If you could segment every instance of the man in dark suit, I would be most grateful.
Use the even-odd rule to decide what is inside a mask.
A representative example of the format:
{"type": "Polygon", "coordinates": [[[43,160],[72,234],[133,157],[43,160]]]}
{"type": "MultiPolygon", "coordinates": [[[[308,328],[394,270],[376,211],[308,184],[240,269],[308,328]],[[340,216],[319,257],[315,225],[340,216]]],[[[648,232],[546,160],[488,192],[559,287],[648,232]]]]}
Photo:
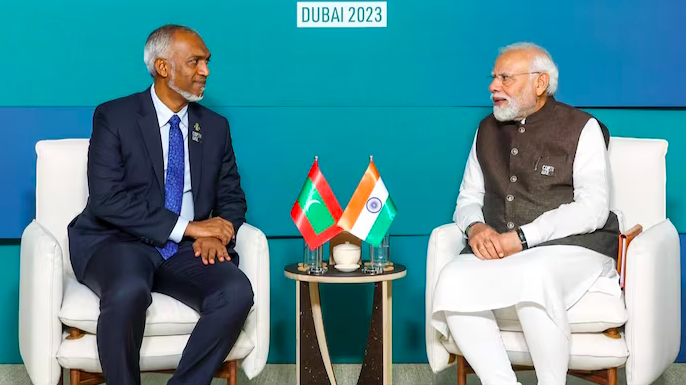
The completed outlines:
{"type": "Polygon", "coordinates": [[[153,86],[142,92],[102,104],[95,109],[88,159],[89,198],[85,210],[69,224],[70,254],[76,277],[99,296],[101,311],[97,327],[97,339],[99,355],[107,383],[119,385],[140,384],[139,358],[145,324],[146,310],[151,303],[151,291],[167,294],[198,310],[200,318],[188,342],[178,367],[169,384],[208,385],[236,341],[254,300],[250,281],[238,268],[239,255],[233,250],[235,234],[245,221],[246,201],[241,187],[227,119],[194,102],[202,99],[209,70],[210,53],[197,32],[185,27],[168,24],[152,32],[145,43],[144,59],[154,81],[153,86]]]}

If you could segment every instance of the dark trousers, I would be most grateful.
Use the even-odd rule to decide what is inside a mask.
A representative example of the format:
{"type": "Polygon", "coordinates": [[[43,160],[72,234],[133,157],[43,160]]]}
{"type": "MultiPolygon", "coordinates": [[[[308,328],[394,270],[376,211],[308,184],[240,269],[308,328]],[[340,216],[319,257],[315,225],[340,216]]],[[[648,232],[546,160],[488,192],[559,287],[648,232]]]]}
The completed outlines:
{"type": "Polygon", "coordinates": [[[183,242],[177,253],[165,261],[154,247],[140,242],[121,242],[109,244],[101,248],[88,263],[83,282],[100,297],[100,315],[97,326],[97,340],[99,356],[107,384],[120,385],[141,384],[139,360],[145,324],[146,311],[152,301],[151,292],[155,291],[173,297],[194,309],[200,314],[200,318],[184,350],[179,366],[168,384],[180,384],[199,385],[209,384],[236,341],[253,303],[253,294],[250,281],[234,262],[217,262],[213,265],[204,265],[200,258],[194,256],[191,242],[183,242]]]}

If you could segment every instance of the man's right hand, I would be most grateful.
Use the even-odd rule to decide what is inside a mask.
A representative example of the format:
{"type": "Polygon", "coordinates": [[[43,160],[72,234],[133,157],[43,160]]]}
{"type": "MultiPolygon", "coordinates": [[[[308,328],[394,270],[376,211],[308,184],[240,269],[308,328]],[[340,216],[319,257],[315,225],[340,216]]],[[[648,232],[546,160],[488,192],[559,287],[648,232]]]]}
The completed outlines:
{"type": "Polygon", "coordinates": [[[483,223],[476,223],[469,230],[469,244],[472,250],[477,257],[482,260],[491,259],[499,259],[505,256],[502,245],[500,244],[499,233],[489,226],[483,223]]]}
{"type": "Polygon", "coordinates": [[[221,244],[221,241],[213,237],[206,238],[201,238],[196,240],[193,244],[194,253],[196,257],[201,257],[202,263],[206,265],[211,264],[215,264],[215,259],[219,260],[219,262],[230,261],[231,259],[225,246],[221,244]]]}
{"type": "Polygon", "coordinates": [[[232,223],[220,217],[214,217],[203,221],[196,221],[190,222],[186,228],[184,235],[195,239],[211,237],[218,238],[225,246],[229,243],[231,239],[235,238],[234,228],[232,223]]]}

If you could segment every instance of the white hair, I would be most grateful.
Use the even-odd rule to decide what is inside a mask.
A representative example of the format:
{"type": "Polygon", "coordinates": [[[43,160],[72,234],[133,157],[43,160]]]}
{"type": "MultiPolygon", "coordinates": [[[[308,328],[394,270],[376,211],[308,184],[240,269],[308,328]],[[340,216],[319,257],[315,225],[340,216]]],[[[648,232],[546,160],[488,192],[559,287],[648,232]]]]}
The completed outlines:
{"type": "Polygon", "coordinates": [[[515,50],[534,50],[534,55],[530,69],[531,72],[539,72],[548,74],[549,78],[549,83],[545,93],[551,96],[556,93],[558,86],[559,71],[551,56],[547,50],[535,44],[527,42],[520,42],[512,44],[500,49],[500,54],[515,50]]]}
{"type": "Polygon", "coordinates": [[[169,24],[158,28],[149,35],[144,46],[144,61],[149,74],[154,78],[156,77],[157,73],[155,66],[155,60],[159,58],[170,59],[171,55],[171,49],[173,34],[178,31],[192,33],[199,36],[199,35],[194,29],[179,25],[169,24]]]}

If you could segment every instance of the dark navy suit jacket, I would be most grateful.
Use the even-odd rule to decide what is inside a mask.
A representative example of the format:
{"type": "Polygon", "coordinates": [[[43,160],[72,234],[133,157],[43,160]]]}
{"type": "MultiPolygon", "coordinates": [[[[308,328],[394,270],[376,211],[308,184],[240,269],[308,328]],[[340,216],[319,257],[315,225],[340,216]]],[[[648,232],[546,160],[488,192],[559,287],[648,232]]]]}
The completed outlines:
{"type": "MultiPolygon", "coordinates": [[[[93,129],[88,152],[88,174],[89,197],[85,209],[68,226],[71,260],[77,279],[82,280],[88,262],[96,251],[111,242],[140,241],[163,248],[179,216],[164,207],[164,180],[163,157],[159,125],[149,89],[142,92],[101,104],[94,112],[93,129]]],[[[227,119],[196,103],[190,103],[188,109],[189,134],[188,141],[195,220],[205,220],[215,215],[232,222],[236,232],[245,221],[246,201],[241,187],[227,119]],[[201,140],[193,141],[193,131],[200,132],[201,140]]],[[[233,250],[233,240],[227,247],[233,263],[238,263],[238,256],[233,250]]],[[[185,238],[182,243],[193,241],[185,238]]]]}

